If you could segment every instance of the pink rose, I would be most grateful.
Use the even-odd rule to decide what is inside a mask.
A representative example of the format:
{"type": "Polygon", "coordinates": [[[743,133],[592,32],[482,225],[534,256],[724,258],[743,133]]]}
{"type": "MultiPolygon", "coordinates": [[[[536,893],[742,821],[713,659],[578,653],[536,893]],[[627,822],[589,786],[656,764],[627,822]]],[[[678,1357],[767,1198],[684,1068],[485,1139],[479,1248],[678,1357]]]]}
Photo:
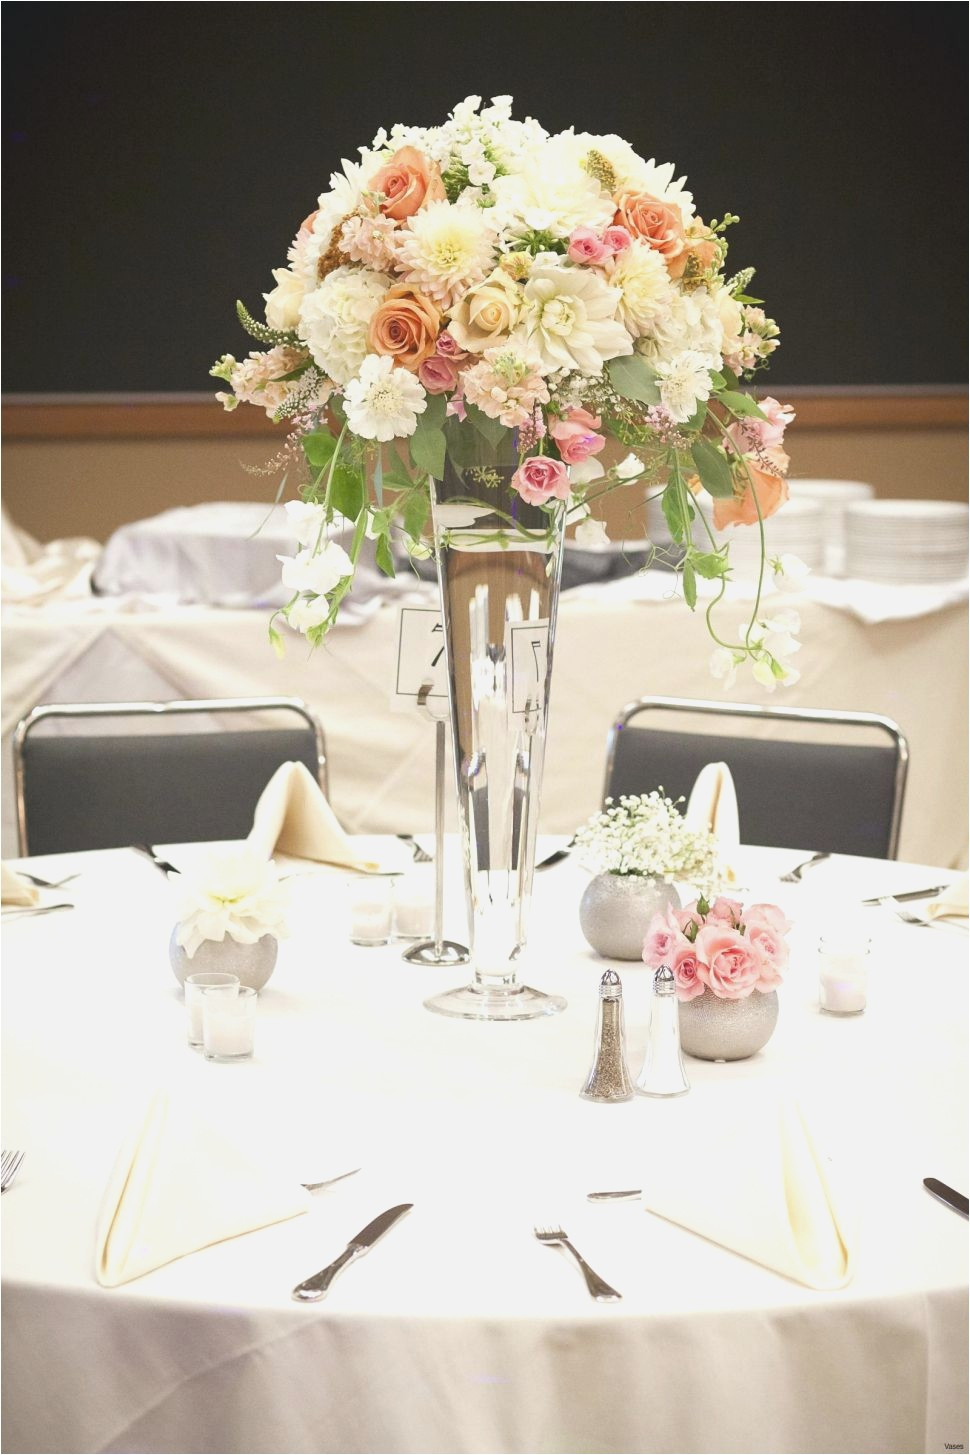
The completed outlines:
{"type": "Polygon", "coordinates": [[[458,367],[452,359],[436,354],[423,361],[419,366],[417,372],[419,380],[429,394],[439,394],[452,391],[458,380],[458,367]]]}
{"type": "Polygon", "coordinates": [[[457,361],[463,360],[469,356],[461,347],[457,340],[446,328],[439,335],[436,341],[436,351],[440,356],[457,361]]]}
{"type": "Polygon", "coordinates": [[[556,442],[562,459],[567,465],[579,464],[602,450],[606,443],[605,436],[595,433],[601,423],[600,417],[592,415],[582,408],[573,408],[565,418],[552,420],[549,425],[549,433],[556,442]]]}
{"type": "Polygon", "coordinates": [[[709,924],[700,929],[693,946],[698,959],[698,976],[719,997],[732,1000],[744,998],[754,990],[762,974],[761,963],[750,943],[735,930],[719,924],[709,924]]]}
{"type": "Polygon", "coordinates": [[[728,432],[733,445],[740,454],[770,450],[780,451],[786,429],[795,417],[793,406],[780,404],[776,399],[770,397],[758,401],[758,406],[767,418],[761,420],[753,415],[731,425],[728,432]]]}
{"type": "Polygon", "coordinates": [[[628,249],[631,245],[633,240],[630,232],[623,226],[613,225],[606,229],[603,236],[603,244],[613,256],[628,249]]]}
{"type": "Polygon", "coordinates": [[[567,255],[574,263],[598,266],[604,264],[612,254],[613,250],[606,246],[593,229],[583,226],[574,229],[569,238],[567,255]]]}
{"type": "Polygon", "coordinates": [[[552,499],[568,500],[570,492],[570,484],[566,467],[561,461],[541,456],[533,456],[526,459],[512,477],[511,483],[518,491],[521,497],[530,504],[541,505],[552,499]]]}
{"type": "Polygon", "coordinates": [[[668,963],[675,954],[676,948],[682,937],[676,924],[664,913],[656,913],[651,920],[644,941],[642,959],[652,969],[657,969],[661,964],[668,963]]]}
{"type": "Polygon", "coordinates": [[[759,903],[749,906],[744,915],[744,922],[750,934],[751,925],[762,924],[770,928],[779,936],[787,934],[791,927],[791,923],[778,906],[766,903],[759,903]]]}
{"type": "Polygon", "coordinates": [[[679,1001],[688,1001],[705,993],[705,986],[699,972],[699,964],[695,947],[683,941],[669,962],[674,978],[677,997],[679,1001]]]}
{"type": "Polygon", "coordinates": [[[747,937],[759,962],[761,972],[756,988],[761,991],[767,992],[781,983],[781,971],[787,967],[789,952],[784,938],[764,923],[749,924],[747,928],[747,937]]]}
{"type": "Polygon", "coordinates": [[[647,193],[622,192],[617,199],[617,210],[613,220],[614,226],[622,226],[634,236],[642,238],[661,255],[672,275],[679,277],[683,272],[686,260],[687,245],[681,212],[676,204],[668,203],[647,193]]]}
{"type": "Polygon", "coordinates": [[[735,929],[741,921],[743,907],[740,901],[736,901],[720,896],[714,902],[707,917],[708,922],[713,922],[732,925],[735,929]]]}

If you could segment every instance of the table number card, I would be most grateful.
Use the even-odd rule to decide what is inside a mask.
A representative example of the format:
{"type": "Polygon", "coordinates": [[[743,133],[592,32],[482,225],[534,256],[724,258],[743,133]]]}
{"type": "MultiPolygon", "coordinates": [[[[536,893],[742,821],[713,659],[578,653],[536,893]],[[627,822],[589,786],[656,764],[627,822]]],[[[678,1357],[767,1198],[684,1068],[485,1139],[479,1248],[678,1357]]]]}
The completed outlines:
{"type": "Polygon", "coordinates": [[[447,681],[443,624],[440,610],[436,608],[406,607],[400,610],[397,658],[391,708],[396,711],[416,711],[419,693],[424,683],[430,681],[432,685],[429,699],[436,702],[438,712],[447,701],[447,681]]]}
{"type": "Polygon", "coordinates": [[[544,709],[548,662],[549,636],[550,623],[548,617],[520,622],[510,622],[507,627],[507,657],[511,676],[510,715],[513,720],[524,721],[527,707],[544,709]]]}

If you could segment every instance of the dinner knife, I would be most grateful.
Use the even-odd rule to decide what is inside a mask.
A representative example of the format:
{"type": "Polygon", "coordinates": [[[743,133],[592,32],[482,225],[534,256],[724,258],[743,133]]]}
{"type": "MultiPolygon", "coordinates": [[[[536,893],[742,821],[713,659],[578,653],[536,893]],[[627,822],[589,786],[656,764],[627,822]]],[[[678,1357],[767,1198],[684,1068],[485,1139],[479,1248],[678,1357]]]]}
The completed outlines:
{"type": "Polygon", "coordinates": [[[935,1178],[924,1178],[923,1182],[925,1187],[936,1197],[966,1217],[970,1216],[970,1204],[967,1197],[961,1194],[935,1178]]]}
{"type": "Polygon", "coordinates": [[[325,1296],[335,1276],[345,1267],[363,1255],[403,1216],[412,1209],[413,1204],[402,1204],[390,1208],[364,1227],[348,1244],[343,1253],[329,1265],[296,1286],[292,1291],[292,1299],[302,1302],[317,1301],[325,1296]]]}
{"type": "Polygon", "coordinates": [[[152,846],[147,844],[133,844],[131,848],[147,857],[160,871],[167,875],[171,873],[179,874],[180,870],[174,865],[158,856],[152,846]]]}
{"type": "Polygon", "coordinates": [[[891,894],[862,900],[862,904],[868,906],[878,905],[888,900],[903,902],[928,898],[941,893],[950,886],[944,885],[932,887],[918,891],[912,891],[895,894],[891,894]]]}
{"type": "Polygon", "coordinates": [[[617,1191],[602,1191],[587,1193],[587,1200],[592,1201],[627,1200],[640,1198],[642,1194],[642,1189],[632,1189],[617,1191]]]}

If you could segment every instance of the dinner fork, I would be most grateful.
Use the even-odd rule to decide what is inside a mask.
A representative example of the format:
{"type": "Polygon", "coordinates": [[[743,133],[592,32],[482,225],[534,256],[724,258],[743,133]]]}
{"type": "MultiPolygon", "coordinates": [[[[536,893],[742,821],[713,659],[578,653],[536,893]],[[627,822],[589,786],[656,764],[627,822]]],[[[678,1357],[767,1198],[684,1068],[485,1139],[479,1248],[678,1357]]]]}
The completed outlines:
{"type": "Polygon", "coordinates": [[[583,1273],[589,1293],[596,1301],[616,1301],[623,1297],[592,1269],[568,1239],[563,1229],[535,1227],[533,1232],[539,1241],[551,1246],[562,1246],[573,1256],[583,1273]]]}
{"type": "Polygon", "coordinates": [[[301,1184],[307,1191],[314,1191],[334,1184],[346,1178],[354,1175],[362,1169],[358,1168],[332,1178],[310,1184],[301,1184]]]}
{"type": "Polygon", "coordinates": [[[428,863],[433,862],[433,856],[420,846],[415,840],[413,835],[405,833],[400,833],[395,836],[400,840],[407,843],[411,846],[413,857],[415,863],[428,863]]]}
{"type": "Polygon", "coordinates": [[[793,869],[780,877],[780,882],[793,883],[800,882],[804,870],[831,857],[829,852],[814,853],[811,858],[799,864],[793,869]]]}
{"type": "Polygon", "coordinates": [[[19,1169],[25,1154],[21,1151],[2,1151],[2,1157],[0,1157],[0,1192],[5,1192],[14,1179],[19,1169]]]}
{"type": "Polygon", "coordinates": [[[17,873],[36,887],[50,889],[56,889],[61,888],[80,877],[80,873],[74,873],[67,876],[58,881],[50,881],[18,869],[17,873]]]}

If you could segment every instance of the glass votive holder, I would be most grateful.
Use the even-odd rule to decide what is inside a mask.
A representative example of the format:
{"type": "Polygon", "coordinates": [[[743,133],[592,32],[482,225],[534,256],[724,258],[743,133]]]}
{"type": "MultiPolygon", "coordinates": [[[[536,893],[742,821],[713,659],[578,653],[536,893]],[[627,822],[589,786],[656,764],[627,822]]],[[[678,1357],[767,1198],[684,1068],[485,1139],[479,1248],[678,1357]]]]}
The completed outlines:
{"type": "Polygon", "coordinates": [[[199,972],[185,977],[184,992],[188,1024],[188,1044],[197,1048],[203,1045],[203,999],[208,994],[232,998],[236,997],[240,984],[239,978],[232,974],[220,972],[199,972]]]}
{"type": "Polygon", "coordinates": [[[819,1001],[820,1009],[831,1014],[850,1015],[861,1013],[866,1007],[870,940],[861,934],[837,933],[819,938],[818,945],[819,1001]]]}
{"type": "Polygon", "coordinates": [[[258,993],[250,987],[240,985],[236,997],[230,997],[205,993],[202,998],[203,1016],[203,1051],[205,1059],[223,1062],[230,1062],[251,1058],[253,1054],[258,993]]]}
{"type": "Polygon", "coordinates": [[[435,908],[435,880],[433,871],[430,867],[426,870],[419,869],[403,876],[397,880],[394,891],[394,931],[396,938],[405,940],[428,939],[433,932],[435,908]]]}
{"type": "Polygon", "coordinates": [[[393,879],[388,876],[356,876],[347,881],[347,887],[351,943],[363,946],[378,946],[387,944],[391,936],[393,908],[393,879]]]}

